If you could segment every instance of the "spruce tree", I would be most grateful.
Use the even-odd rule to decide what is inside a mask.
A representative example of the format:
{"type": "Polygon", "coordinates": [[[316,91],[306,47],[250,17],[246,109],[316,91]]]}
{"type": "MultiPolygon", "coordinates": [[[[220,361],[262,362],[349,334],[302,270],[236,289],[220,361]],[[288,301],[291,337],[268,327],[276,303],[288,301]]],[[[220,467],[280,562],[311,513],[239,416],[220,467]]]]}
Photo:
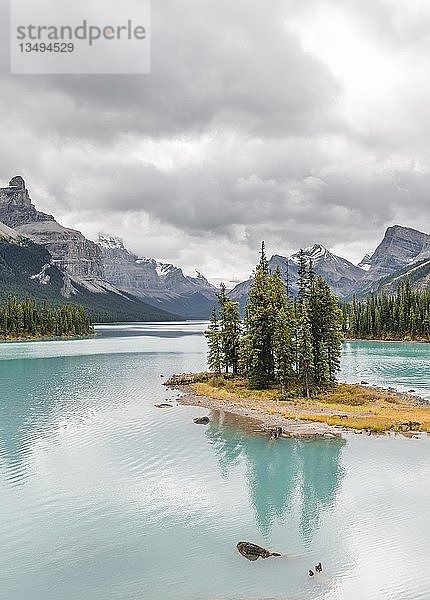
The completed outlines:
{"type": "Polygon", "coordinates": [[[295,344],[295,323],[291,306],[288,305],[280,309],[276,317],[274,336],[274,348],[275,370],[276,378],[280,386],[281,393],[284,394],[294,382],[295,378],[295,373],[294,369],[296,345],[295,344]]]}
{"type": "Polygon", "coordinates": [[[253,282],[245,309],[245,334],[241,346],[241,363],[247,373],[250,388],[263,389],[268,388],[274,374],[273,339],[274,320],[273,315],[273,307],[271,301],[271,292],[269,286],[269,269],[263,241],[261,248],[260,260],[255,270],[253,282]]]}
{"type": "Polygon", "coordinates": [[[228,297],[225,284],[221,283],[220,287],[220,291],[217,295],[220,315],[219,326],[220,331],[219,336],[221,359],[221,364],[224,369],[227,374],[231,368],[233,375],[238,372],[241,329],[241,319],[238,307],[238,303],[231,301],[228,297]]]}
{"type": "Polygon", "coordinates": [[[298,360],[298,379],[301,386],[303,395],[308,398],[313,394],[314,388],[314,356],[313,347],[312,328],[309,311],[309,306],[307,301],[302,301],[300,308],[300,313],[297,334],[298,360]]]}
{"type": "Polygon", "coordinates": [[[303,249],[300,249],[299,253],[298,264],[298,301],[300,305],[305,302],[308,298],[309,292],[309,276],[308,263],[305,255],[303,249]]]}
{"type": "Polygon", "coordinates": [[[223,361],[226,371],[231,367],[233,375],[238,373],[241,330],[241,319],[237,302],[227,299],[222,306],[221,329],[221,346],[223,361]]]}
{"type": "Polygon", "coordinates": [[[222,362],[221,337],[221,333],[217,315],[216,307],[213,307],[210,323],[207,330],[204,332],[207,339],[208,347],[208,352],[207,356],[209,369],[217,374],[221,374],[222,362]]]}
{"type": "Polygon", "coordinates": [[[341,348],[343,337],[342,329],[343,325],[343,314],[337,303],[337,299],[332,293],[326,281],[320,275],[311,283],[309,306],[313,345],[314,373],[315,385],[319,388],[324,389],[335,383],[336,374],[340,367],[341,348]]]}

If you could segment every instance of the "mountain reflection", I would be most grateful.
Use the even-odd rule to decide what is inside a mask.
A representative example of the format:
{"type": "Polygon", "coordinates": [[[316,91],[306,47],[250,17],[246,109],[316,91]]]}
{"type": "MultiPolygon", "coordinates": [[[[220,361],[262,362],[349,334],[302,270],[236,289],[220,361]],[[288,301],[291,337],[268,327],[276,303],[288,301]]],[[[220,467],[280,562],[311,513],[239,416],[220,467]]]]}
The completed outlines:
{"type": "Polygon", "coordinates": [[[341,450],[346,441],[340,439],[303,441],[291,439],[271,441],[264,435],[249,435],[259,428],[258,422],[247,422],[233,415],[212,410],[211,423],[207,430],[207,435],[217,455],[223,476],[227,476],[231,468],[242,460],[246,462],[248,486],[250,499],[255,511],[257,525],[264,536],[268,536],[276,520],[281,519],[287,513],[297,513],[303,537],[309,541],[319,525],[322,512],[333,507],[343,474],[340,462],[341,450]]]}

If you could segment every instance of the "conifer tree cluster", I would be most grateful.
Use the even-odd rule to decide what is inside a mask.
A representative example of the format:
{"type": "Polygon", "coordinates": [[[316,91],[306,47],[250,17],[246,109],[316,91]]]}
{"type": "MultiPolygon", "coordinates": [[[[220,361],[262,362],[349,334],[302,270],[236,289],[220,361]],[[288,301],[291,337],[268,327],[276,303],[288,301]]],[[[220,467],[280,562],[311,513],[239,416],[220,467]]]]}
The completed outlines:
{"type": "Polygon", "coordinates": [[[346,336],[353,338],[380,339],[419,339],[430,340],[430,291],[416,291],[412,289],[408,279],[401,283],[395,295],[389,296],[385,294],[378,295],[374,294],[359,302],[355,297],[352,302],[343,306],[345,329],[346,336]]]}
{"type": "Polygon", "coordinates": [[[299,258],[299,289],[297,298],[291,300],[288,285],[284,286],[279,268],[270,273],[263,242],[259,263],[256,267],[243,322],[240,318],[238,304],[228,299],[224,285],[218,295],[218,311],[215,307],[206,334],[208,342],[208,362],[210,370],[216,373],[226,372],[239,373],[247,377],[249,388],[264,389],[278,384],[282,393],[299,393],[309,397],[318,391],[332,387],[336,381],[336,374],[340,367],[343,317],[335,298],[324,278],[315,276],[312,265],[301,250],[299,258]]]}
{"type": "Polygon", "coordinates": [[[30,298],[20,301],[15,297],[8,297],[4,304],[0,305],[0,337],[8,338],[56,336],[87,335],[93,333],[93,326],[90,318],[81,306],[66,304],[59,307],[50,307],[47,303],[39,304],[30,298]]]}

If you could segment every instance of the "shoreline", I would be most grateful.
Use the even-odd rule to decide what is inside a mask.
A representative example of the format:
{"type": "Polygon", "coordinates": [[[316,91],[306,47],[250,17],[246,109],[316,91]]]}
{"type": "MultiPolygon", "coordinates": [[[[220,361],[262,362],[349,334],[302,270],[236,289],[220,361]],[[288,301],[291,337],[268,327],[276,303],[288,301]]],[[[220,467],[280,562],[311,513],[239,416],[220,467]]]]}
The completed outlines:
{"type": "Polygon", "coordinates": [[[212,411],[218,411],[230,414],[242,419],[250,424],[257,422],[261,423],[261,433],[265,433],[270,434],[271,430],[282,427],[282,434],[278,437],[304,439],[320,438],[327,439],[341,439],[342,433],[346,433],[349,429],[341,427],[329,425],[326,423],[296,419],[288,419],[279,414],[272,414],[256,409],[238,405],[231,402],[223,401],[207,396],[201,396],[195,393],[191,386],[187,385],[172,385],[171,387],[185,394],[178,398],[177,402],[182,405],[199,407],[208,409],[212,411]]]}
{"type": "Polygon", "coordinates": [[[347,342],[362,341],[367,342],[365,341],[374,342],[383,342],[404,343],[418,343],[429,344],[430,340],[426,339],[418,338],[417,339],[411,338],[372,338],[344,338],[343,343],[347,342]]]}
{"type": "MultiPolygon", "coordinates": [[[[429,429],[414,427],[422,425],[405,419],[397,423],[398,427],[394,426],[383,428],[350,424],[346,424],[354,416],[345,408],[316,405],[310,405],[306,408],[290,406],[287,402],[272,400],[262,400],[240,396],[221,398],[195,391],[192,382],[175,382],[174,376],[163,384],[182,393],[177,400],[178,404],[199,407],[233,416],[240,421],[239,426],[248,426],[257,422],[260,426],[259,432],[276,437],[307,439],[339,439],[347,435],[374,435],[395,436],[399,434],[405,437],[420,438],[429,434],[429,429]],[[341,423],[344,418],[345,424],[341,423]]],[[[389,391],[380,387],[368,385],[364,386],[355,384],[365,394],[371,392],[387,394],[403,409],[415,407],[422,409],[430,409],[429,403],[416,396],[396,391],[389,391]]]]}
{"type": "Polygon", "coordinates": [[[0,337],[0,343],[28,342],[45,341],[56,341],[76,339],[91,339],[97,336],[96,332],[85,335],[74,335],[74,334],[58,336],[45,336],[13,337],[0,337]]]}

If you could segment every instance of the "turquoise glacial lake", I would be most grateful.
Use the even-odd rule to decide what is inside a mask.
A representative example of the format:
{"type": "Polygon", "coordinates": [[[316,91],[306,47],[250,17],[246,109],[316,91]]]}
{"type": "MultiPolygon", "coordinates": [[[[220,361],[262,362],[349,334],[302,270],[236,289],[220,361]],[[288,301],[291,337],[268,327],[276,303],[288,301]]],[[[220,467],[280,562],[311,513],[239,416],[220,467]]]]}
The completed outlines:
{"type": "MultiPolygon", "coordinates": [[[[173,409],[157,409],[153,405],[178,396],[163,387],[163,375],[205,368],[204,323],[184,323],[99,326],[97,339],[0,344],[0,599],[7,600],[428,600],[430,596],[430,438],[382,437],[350,434],[343,440],[308,441],[280,440],[272,442],[243,427],[232,416],[213,411],[210,426],[194,426],[192,418],[209,413],[205,409],[175,405],[173,409]],[[249,562],[235,550],[237,541],[251,541],[283,553],[283,557],[249,562]],[[309,578],[307,570],[322,561],[324,572],[309,578]]],[[[411,389],[430,399],[429,344],[351,342],[345,343],[341,379],[411,389]]]]}

